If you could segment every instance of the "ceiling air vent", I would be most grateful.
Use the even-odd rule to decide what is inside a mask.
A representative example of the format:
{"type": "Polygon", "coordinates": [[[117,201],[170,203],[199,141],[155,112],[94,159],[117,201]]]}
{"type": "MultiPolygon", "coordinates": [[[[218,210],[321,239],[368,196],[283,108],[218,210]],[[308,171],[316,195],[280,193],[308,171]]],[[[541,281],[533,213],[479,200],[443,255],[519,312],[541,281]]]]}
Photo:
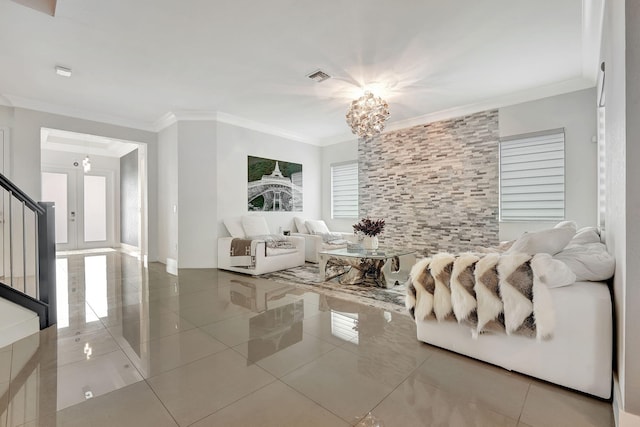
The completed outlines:
{"type": "Polygon", "coordinates": [[[330,78],[331,78],[331,76],[324,72],[320,70],[317,70],[307,76],[308,77],[318,83],[322,82],[330,78]]]}

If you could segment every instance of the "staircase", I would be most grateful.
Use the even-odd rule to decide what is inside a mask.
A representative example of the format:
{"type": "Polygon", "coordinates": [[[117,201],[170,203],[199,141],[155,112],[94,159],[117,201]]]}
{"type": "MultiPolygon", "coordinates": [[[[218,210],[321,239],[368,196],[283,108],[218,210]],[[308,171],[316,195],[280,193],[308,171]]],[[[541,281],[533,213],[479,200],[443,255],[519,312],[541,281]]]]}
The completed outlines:
{"type": "Polygon", "coordinates": [[[4,347],[39,331],[39,316],[34,312],[10,301],[0,298],[0,348],[4,347]]]}
{"type": "Polygon", "coordinates": [[[6,177],[0,174],[0,349],[56,323],[55,236],[54,207],[52,203],[35,202],[6,177]]]}

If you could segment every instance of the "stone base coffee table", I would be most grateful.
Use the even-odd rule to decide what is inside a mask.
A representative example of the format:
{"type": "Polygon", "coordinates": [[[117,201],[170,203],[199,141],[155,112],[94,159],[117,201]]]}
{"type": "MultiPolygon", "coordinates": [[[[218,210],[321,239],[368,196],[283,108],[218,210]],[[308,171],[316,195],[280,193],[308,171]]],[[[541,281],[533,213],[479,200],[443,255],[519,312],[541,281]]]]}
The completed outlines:
{"type": "Polygon", "coordinates": [[[339,276],[339,282],[346,285],[361,284],[373,285],[379,287],[390,288],[407,280],[409,271],[415,262],[415,249],[392,249],[382,248],[372,251],[366,250],[350,251],[346,248],[338,249],[319,252],[319,271],[321,280],[325,281],[339,276]]]}

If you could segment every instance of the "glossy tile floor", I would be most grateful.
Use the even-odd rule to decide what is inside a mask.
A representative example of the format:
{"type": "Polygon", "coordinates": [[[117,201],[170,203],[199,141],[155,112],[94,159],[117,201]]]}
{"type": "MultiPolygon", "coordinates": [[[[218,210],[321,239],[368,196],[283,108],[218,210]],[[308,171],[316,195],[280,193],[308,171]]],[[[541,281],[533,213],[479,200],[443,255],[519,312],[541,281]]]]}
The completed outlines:
{"type": "Polygon", "coordinates": [[[0,350],[0,426],[197,426],[536,426],[612,426],[613,418],[610,404],[422,344],[416,341],[414,325],[409,317],[324,296],[274,282],[213,270],[181,270],[179,278],[166,274],[161,263],[144,270],[136,259],[118,252],[60,256],[58,260],[58,325],[0,350]]]}

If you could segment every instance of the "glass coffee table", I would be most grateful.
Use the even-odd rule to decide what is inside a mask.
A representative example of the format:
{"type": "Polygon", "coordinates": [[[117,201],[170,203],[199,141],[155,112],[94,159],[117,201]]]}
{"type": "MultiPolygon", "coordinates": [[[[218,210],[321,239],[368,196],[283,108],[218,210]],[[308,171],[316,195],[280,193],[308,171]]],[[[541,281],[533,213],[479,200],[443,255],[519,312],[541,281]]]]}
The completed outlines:
{"type": "Polygon", "coordinates": [[[346,248],[338,249],[319,252],[319,271],[321,280],[325,281],[339,276],[339,283],[347,285],[362,284],[388,288],[404,282],[408,279],[408,274],[416,259],[415,254],[417,250],[409,249],[402,249],[380,248],[376,250],[362,250],[354,251],[346,248]]]}

